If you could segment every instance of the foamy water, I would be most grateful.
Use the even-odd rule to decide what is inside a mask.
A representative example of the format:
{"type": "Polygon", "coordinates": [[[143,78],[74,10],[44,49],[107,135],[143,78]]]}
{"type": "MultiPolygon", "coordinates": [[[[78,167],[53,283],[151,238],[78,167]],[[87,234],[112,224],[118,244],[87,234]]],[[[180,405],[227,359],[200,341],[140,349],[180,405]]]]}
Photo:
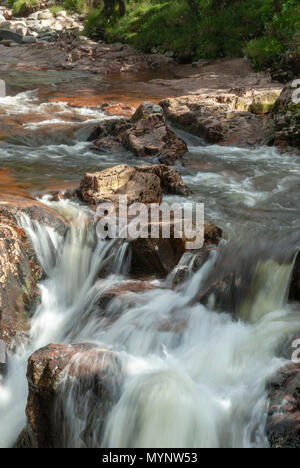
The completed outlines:
{"type": "MultiPolygon", "coordinates": [[[[97,240],[91,224],[87,222],[91,215],[88,209],[67,201],[57,203],[45,202],[71,221],[71,229],[64,239],[53,230],[23,217],[19,222],[26,230],[47,277],[40,283],[41,303],[35,312],[31,325],[30,341],[9,358],[6,381],[0,385],[0,447],[11,447],[25,424],[25,409],[27,397],[26,365],[28,357],[36,350],[50,342],[61,343],[91,342],[96,346],[113,350],[120,360],[123,379],[121,390],[109,415],[103,432],[99,430],[97,417],[101,408],[95,408],[94,431],[87,445],[97,447],[267,447],[264,428],[267,408],[266,383],[270,377],[284,362],[275,352],[288,334],[300,328],[298,310],[286,300],[293,261],[278,262],[277,255],[280,247],[273,238],[273,233],[282,230],[283,238],[291,230],[298,230],[299,160],[293,155],[281,155],[273,147],[250,150],[212,146],[190,146],[190,161],[182,170],[185,182],[194,190],[194,200],[204,201],[207,215],[223,228],[231,240],[229,253],[233,259],[240,254],[233,239],[242,239],[246,254],[254,231],[270,250],[270,258],[261,255],[261,250],[251,250],[245,256],[245,272],[251,264],[251,280],[234,318],[227,310],[215,311],[213,298],[206,307],[194,301],[200,288],[223,260],[223,251],[212,255],[198,273],[192,274],[182,289],[176,292],[169,289],[169,280],[151,282],[152,289],[143,293],[128,293],[124,302],[117,299],[109,304],[105,315],[119,317],[111,323],[97,316],[97,304],[102,294],[117,284],[128,281],[128,245],[97,240]],[[110,259],[111,275],[100,281],[98,275],[110,259]],[[194,169],[204,162],[209,165],[204,169],[194,169]]],[[[43,120],[24,122],[24,129],[30,132],[17,141],[0,142],[0,159],[4,166],[10,165],[16,172],[18,163],[38,173],[43,183],[58,174],[66,182],[79,179],[87,169],[98,169],[124,161],[124,155],[95,153],[86,139],[90,123],[105,118],[100,111],[88,109],[75,109],[63,103],[40,103],[31,91],[12,98],[0,98],[1,112],[13,116],[32,113],[43,116],[43,120]],[[72,117],[84,117],[76,131],[53,132],[53,123],[73,126],[72,117]]],[[[61,446],[82,447],[86,445],[81,435],[88,420],[87,412],[78,419],[76,409],[83,402],[82,397],[74,388],[64,387],[65,381],[61,383],[61,398],[65,419],[56,419],[57,432],[61,434],[61,446]]],[[[192,254],[181,260],[185,265],[193,266],[192,254]]],[[[127,162],[135,165],[138,160],[129,158],[127,162]]],[[[296,241],[290,251],[299,247],[296,241]]],[[[35,180],[32,172],[27,180],[35,180]]]]}

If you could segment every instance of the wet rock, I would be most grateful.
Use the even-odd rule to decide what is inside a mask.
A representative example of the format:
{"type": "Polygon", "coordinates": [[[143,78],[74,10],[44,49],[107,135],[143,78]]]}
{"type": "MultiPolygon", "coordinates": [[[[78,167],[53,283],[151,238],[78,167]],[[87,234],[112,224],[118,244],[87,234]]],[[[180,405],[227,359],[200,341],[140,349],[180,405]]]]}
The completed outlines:
{"type": "Polygon", "coordinates": [[[300,301],[300,253],[298,253],[296,257],[292,275],[290,286],[289,295],[289,299],[295,301],[300,301]]]}
{"type": "Polygon", "coordinates": [[[291,363],[282,368],[273,378],[269,385],[269,406],[266,427],[266,432],[271,448],[300,448],[300,364],[295,364],[291,363]]]}
{"type": "Polygon", "coordinates": [[[27,197],[27,198],[19,196],[6,195],[1,195],[0,204],[0,213],[16,220],[19,215],[23,213],[29,217],[30,219],[53,228],[60,234],[63,236],[68,228],[69,227],[67,221],[63,217],[53,210],[37,200],[27,197]]]}
{"type": "Polygon", "coordinates": [[[176,136],[174,132],[170,130],[166,123],[161,107],[148,102],[145,102],[139,107],[130,120],[120,119],[116,118],[111,121],[102,122],[91,134],[88,141],[93,141],[98,148],[102,149],[107,147],[109,141],[111,146],[113,142],[121,148],[123,147],[140,157],[147,157],[152,156],[157,158],[162,163],[170,165],[175,164],[187,151],[187,147],[184,141],[180,138],[176,136]]]}
{"type": "Polygon", "coordinates": [[[141,238],[135,239],[130,242],[131,253],[132,257],[130,270],[130,274],[140,276],[144,276],[145,274],[154,275],[160,278],[166,277],[178,263],[185,251],[185,243],[183,239],[177,239],[172,236],[168,239],[161,238],[157,239],[146,238],[141,238]]]}
{"type": "Polygon", "coordinates": [[[90,135],[87,141],[92,141],[98,150],[105,151],[113,149],[116,151],[118,150],[120,151],[124,150],[122,143],[122,136],[127,129],[130,128],[130,123],[124,118],[116,117],[111,119],[100,122],[90,135]]]}
{"type": "Polygon", "coordinates": [[[22,44],[23,40],[22,35],[19,34],[15,32],[5,29],[0,29],[0,40],[8,40],[13,41],[17,43],[22,44]]]}
{"type": "Polygon", "coordinates": [[[142,166],[138,166],[139,170],[148,173],[152,173],[156,175],[160,178],[162,190],[164,194],[171,194],[180,195],[185,197],[189,197],[192,193],[190,189],[185,185],[181,177],[179,172],[172,168],[167,165],[161,164],[148,166],[149,165],[142,166]]]}
{"type": "Polygon", "coordinates": [[[105,103],[101,105],[101,109],[105,111],[107,114],[112,115],[123,116],[121,117],[131,118],[134,114],[136,110],[136,108],[132,106],[121,103],[105,103]]]}
{"type": "Polygon", "coordinates": [[[280,94],[278,90],[274,91],[270,90],[270,91],[263,94],[259,94],[255,96],[250,107],[251,112],[255,113],[256,114],[265,114],[269,113],[273,109],[276,102],[280,94]]]}
{"type": "Polygon", "coordinates": [[[251,146],[264,143],[270,123],[268,118],[262,118],[259,114],[269,113],[271,109],[280,93],[281,88],[269,90],[239,89],[235,89],[225,92],[214,90],[209,94],[193,95],[163,100],[160,104],[163,108],[167,118],[186,130],[203,138],[210,143],[215,143],[224,145],[247,146],[251,146]]]}
{"type": "Polygon", "coordinates": [[[5,376],[7,369],[7,354],[6,345],[4,341],[2,339],[0,342],[0,384],[1,382],[1,377],[2,379],[4,375],[5,376]]]}
{"type": "MultiPolygon", "coordinates": [[[[118,318],[121,314],[124,309],[124,306],[134,303],[135,299],[135,294],[139,294],[152,289],[157,288],[157,284],[152,283],[148,280],[149,281],[128,280],[121,283],[110,288],[104,290],[97,304],[100,308],[99,314],[100,318],[107,318],[110,323],[118,318]],[[121,308],[117,308],[116,302],[117,300],[121,308]],[[109,307],[114,301],[114,307],[109,309],[109,307]]],[[[101,289],[101,281],[99,286],[101,289]]]]}
{"type": "Polygon", "coordinates": [[[23,437],[19,438],[18,445],[21,446],[25,436],[35,448],[62,448],[66,442],[63,435],[74,432],[74,428],[68,428],[67,424],[72,424],[76,420],[81,421],[83,428],[79,435],[83,447],[92,447],[93,434],[96,430],[100,438],[106,417],[113,403],[117,400],[121,378],[121,366],[115,354],[108,350],[95,348],[92,344],[59,345],[51,344],[35,352],[29,359],[28,363],[27,376],[29,388],[29,393],[26,411],[27,419],[27,427],[23,433],[23,437]],[[68,396],[74,396],[74,408],[72,414],[72,420],[68,420],[68,415],[65,403],[68,396]]]}
{"type": "Polygon", "coordinates": [[[223,233],[217,227],[213,227],[220,232],[218,241],[214,235],[211,240],[208,233],[213,231],[211,223],[206,223],[205,235],[206,239],[206,243],[201,249],[191,252],[191,258],[189,266],[185,265],[181,266],[178,266],[172,281],[172,289],[181,289],[187,279],[191,277],[191,274],[196,272],[206,263],[213,251],[217,251],[217,245],[221,239],[223,233]]]}
{"type": "Polygon", "coordinates": [[[153,113],[137,121],[130,129],[126,130],[122,139],[123,145],[137,156],[141,157],[156,156],[161,163],[171,165],[175,164],[187,151],[187,144],[173,132],[169,128],[166,124],[165,119],[162,113],[153,113]]]}
{"type": "Polygon", "coordinates": [[[118,202],[120,195],[128,195],[128,203],[140,202],[148,204],[151,203],[160,203],[162,199],[163,193],[169,193],[178,194],[186,196],[190,195],[190,191],[184,184],[178,172],[166,166],[155,165],[153,166],[140,166],[132,167],[125,165],[119,165],[94,174],[86,174],[82,180],[78,192],[79,197],[87,203],[96,205],[101,202],[105,201],[118,202]]]}
{"type": "Polygon", "coordinates": [[[81,182],[78,194],[82,200],[91,204],[97,204],[106,201],[118,203],[119,199],[119,195],[128,195],[128,203],[140,202],[141,203],[151,203],[160,202],[162,198],[162,191],[159,177],[154,174],[140,171],[136,168],[125,165],[121,165],[93,174],[86,174],[81,182]]]}
{"type": "MultiPolygon", "coordinates": [[[[130,240],[131,256],[131,266],[130,273],[133,275],[143,275],[148,274],[163,278],[167,276],[178,264],[183,254],[187,251],[186,244],[187,240],[185,237],[179,238],[174,238],[174,225],[171,220],[170,225],[170,238],[163,238],[161,235],[158,239],[146,238],[141,238],[130,240]]],[[[204,246],[215,244],[216,246],[222,238],[222,231],[217,227],[206,221],[204,228],[204,246]]],[[[198,264],[200,264],[200,253],[198,264]]],[[[151,224],[148,228],[151,229],[151,224]]]]}
{"type": "Polygon", "coordinates": [[[272,116],[275,126],[275,130],[272,143],[277,146],[291,146],[300,147],[300,103],[296,104],[299,100],[300,90],[292,86],[290,82],[283,90],[272,111],[272,116]]]}
{"type": "Polygon", "coordinates": [[[42,270],[38,263],[36,255],[27,239],[24,231],[17,224],[13,217],[6,212],[0,211],[0,330],[1,334],[0,338],[5,342],[9,349],[12,349],[23,341],[28,330],[28,322],[31,314],[37,304],[39,303],[40,295],[37,284],[42,275],[42,270]]]}
{"type": "Polygon", "coordinates": [[[137,122],[140,120],[145,119],[151,115],[152,114],[162,114],[163,110],[161,106],[146,101],[140,105],[133,115],[131,119],[132,122],[137,122]]]}

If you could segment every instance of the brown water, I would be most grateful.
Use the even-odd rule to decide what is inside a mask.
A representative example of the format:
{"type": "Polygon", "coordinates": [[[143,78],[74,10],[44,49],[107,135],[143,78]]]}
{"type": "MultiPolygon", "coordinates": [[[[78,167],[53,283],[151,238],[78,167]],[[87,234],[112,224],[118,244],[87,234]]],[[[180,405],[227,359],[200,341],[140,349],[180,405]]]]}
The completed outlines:
{"type": "MultiPolygon", "coordinates": [[[[116,110],[121,101],[130,111],[146,99],[157,102],[163,97],[176,94],[176,89],[155,85],[158,78],[174,78],[176,72],[116,75],[103,77],[81,71],[24,71],[12,70],[0,76],[7,81],[10,96],[0,100],[0,167],[6,170],[1,172],[1,189],[6,190],[27,190],[32,193],[76,186],[86,171],[94,171],[119,163],[135,164],[143,162],[125,151],[118,154],[95,151],[92,145],[86,141],[91,130],[99,120],[110,117],[99,108],[104,102],[116,105],[116,110]]],[[[253,226],[254,231],[286,231],[299,229],[299,210],[298,201],[300,193],[300,156],[286,153],[282,155],[276,149],[265,147],[248,150],[230,147],[207,146],[199,138],[180,132],[189,145],[190,152],[179,167],[187,184],[193,189],[195,200],[205,201],[206,215],[221,225],[229,235],[245,227],[249,230],[253,226]]]]}

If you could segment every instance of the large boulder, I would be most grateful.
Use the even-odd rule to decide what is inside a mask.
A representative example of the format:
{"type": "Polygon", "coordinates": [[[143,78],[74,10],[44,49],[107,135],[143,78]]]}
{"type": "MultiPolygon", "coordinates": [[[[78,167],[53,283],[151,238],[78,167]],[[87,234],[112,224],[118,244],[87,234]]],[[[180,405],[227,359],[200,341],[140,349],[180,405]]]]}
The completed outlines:
{"type": "Polygon", "coordinates": [[[152,203],[160,203],[162,199],[163,193],[171,193],[188,196],[192,193],[189,190],[184,184],[178,172],[175,171],[167,166],[139,166],[133,167],[125,165],[121,165],[101,171],[97,173],[86,174],[82,180],[77,193],[82,200],[92,205],[96,205],[102,202],[110,202],[117,203],[119,199],[119,195],[128,195],[128,203],[138,202],[147,204],[152,203]]]}
{"type": "MultiPolygon", "coordinates": [[[[278,371],[271,380],[268,385],[269,406],[266,427],[266,432],[271,448],[300,448],[300,364],[290,362],[278,371]]],[[[289,352],[284,356],[291,360],[295,349],[291,346],[295,336],[285,344],[285,351],[289,352]]],[[[298,341],[300,335],[298,334],[298,341]]]]}
{"type": "Polygon", "coordinates": [[[12,216],[5,215],[0,210],[0,328],[1,338],[6,344],[8,348],[12,349],[23,341],[28,330],[28,323],[31,313],[39,301],[39,292],[37,284],[42,275],[42,270],[37,261],[36,255],[26,237],[24,230],[20,228],[12,216]]]}
{"type": "Polygon", "coordinates": [[[272,116],[275,126],[275,132],[272,143],[273,143],[277,146],[291,146],[300,147],[300,103],[295,103],[295,97],[300,95],[299,90],[297,96],[295,96],[297,90],[290,82],[283,90],[272,111],[272,116]]]}
{"type": "Polygon", "coordinates": [[[0,201],[0,213],[12,217],[17,220],[20,215],[23,214],[27,215],[31,220],[36,221],[43,225],[51,227],[60,234],[64,235],[69,226],[67,221],[58,213],[41,202],[28,196],[18,196],[7,194],[1,194],[0,201]]]}
{"type": "Polygon", "coordinates": [[[162,108],[145,101],[137,110],[131,119],[127,120],[122,118],[117,118],[101,122],[93,131],[88,140],[93,142],[98,149],[104,150],[119,149],[124,148],[132,152],[137,156],[142,157],[156,157],[161,163],[171,165],[176,163],[187,151],[187,146],[184,141],[180,138],[170,129],[166,123],[162,108]]]}
{"type": "Polygon", "coordinates": [[[27,418],[27,427],[20,436],[16,446],[21,447],[28,444],[36,448],[54,448],[74,446],[93,447],[95,439],[100,442],[106,417],[112,405],[118,398],[122,375],[121,366],[115,354],[108,350],[95,348],[92,344],[59,345],[51,344],[37,351],[29,358],[27,373],[29,392],[26,414],[27,418]],[[72,399],[74,406],[71,416],[68,412],[67,400],[72,399]],[[80,433],[75,433],[75,420],[81,428],[80,433]],[[74,428],[67,426],[74,423],[74,428]],[[94,437],[96,432],[99,437],[94,437]],[[72,439],[71,434],[77,439],[72,439]]]}
{"type": "MultiPolygon", "coordinates": [[[[101,202],[119,203],[119,195],[127,195],[129,204],[140,202],[145,204],[160,203],[164,193],[169,193],[189,196],[190,192],[183,182],[178,172],[166,165],[141,166],[133,167],[122,165],[93,174],[86,174],[81,183],[78,192],[79,197],[84,201],[91,204],[97,205],[101,202]]],[[[130,251],[129,274],[136,276],[154,275],[158,277],[166,277],[178,263],[181,257],[188,247],[187,243],[194,239],[183,236],[177,238],[175,234],[175,227],[176,223],[171,212],[170,217],[166,220],[159,217],[154,226],[154,221],[147,216],[146,225],[142,227],[148,234],[156,227],[158,231],[157,236],[140,236],[136,237],[129,234],[126,238],[129,243],[130,251]],[[163,235],[162,226],[170,230],[168,236],[163,235]]],[[[222,236],[222,231],[211,223],[206,222],[204,228],[204,245],[217,244],[222,236]]],[[[99,220],[102,216],[98,212],[99,220]]]]}
{"type": "Polygon", "coordinates": [[[40,299],[40,295],[37,283],[41,279],[43,272],[35,253],[28,239],[24,230],[20,227],[19,216],[24,213],[31,219],[52,227],[63,235],[68,227],[64,219],[48,207],[33,199],[7,195],[2,195],[0,202],[0,315],[0,338],[4,340],[9,349],[13,349],[26,338],[29,326],[29,319],[40,299]]]}
{"type": "Polygon", "coordinates": [[[23,36],[17,33],[18,32],[11,31],[7,29],[0,29],[0,40],[7,40],[12,41],[17,43],[22,44],[23,40],[23,36]]]}
{"type": "Polygon", "coordinates": [[[163,108],[167,118],[186,130],[203,138],[210,143],[226,145],[245,146],[251,146],[265,143],[271,122],[265,115],[271,111],[277,99],[280,94],[281,88],[273,88],[270,90],[264,89],[260,90],[248,89],[234,89],[226,91],[215,90],[209,94],[191,95],[165,99],[160,104],[163,108]]]}

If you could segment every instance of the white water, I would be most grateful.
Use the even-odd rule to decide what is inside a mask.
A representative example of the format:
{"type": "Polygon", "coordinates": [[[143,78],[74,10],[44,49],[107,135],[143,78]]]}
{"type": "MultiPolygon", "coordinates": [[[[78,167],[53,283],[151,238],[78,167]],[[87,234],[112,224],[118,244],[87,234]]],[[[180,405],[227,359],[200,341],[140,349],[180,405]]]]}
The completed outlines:
{"type": "MultiPolygon", "coordinates": [[[[125,302],[116,300],[108,306],[107,315],[122,312],[120,318],[108,326],[107,316],[102,322],[95,316],[96,304],[102,293],[126,278],[126,260],[129,246],[95,242],[93,229],[87,228],[88,212],[66,201],[51,205],[72,220],[72,229],[66,239],[62,239],[54,230],[31,222],[24,217],[21,221],[31,239],[47,277],[41,284],[42,301],[33,318],[30,335],[31,342],[9,359],[8,373],[5,384],[0,386],[0,447],[12,446],[25,423],[25,409],[27,396],[26,363],[31,353],[50,342],[62,343],[89,342],[112,349],[118,354],[125,379],[121,394],[110,415],[104,436],[100,435],[96,421],[93,436],[89,442],[90,446],[122,447],[265,447],[264,426],[267,404],[265,390],[266,381],[283,363],[276,355],[276,348],[290,332],[300,328],[299,319],[285,300],[291,266],[257,261],[256,272],[239,311],[245,321],[234,321],[229,314],[215,312],[201,305],[190,305],[214,263],[214,257],[178,292],[160,288],[164,285],[154,281],[157,288],[142,294],[127,293],[125,302]],[[109,261],[112,266],[112,275],[98,283],[97,274],[109,261]]],[[[277,225],[285,226],[286,218],[282,218],[282,206],[289,215],[287,223],[294,226],[299,218],[293,212],[298,203],[299,158],[289,155],[282,156],[275,149],[246,150],[211,146],[190,148],[191,152],[213,163],[209,171],[191,171],[184,179],[205,200],[209,210],[224,223],[228,216],[230,223],[246,215],[247,227],[253,220],[248,217],[249,209],[263,206],[265,215],[269,210],[277,225]]],[[[1,143],[1,156],[6,162],[10,159],[47,162],[51,160],[59,173],[78,165],[81,174],[92,160],[98,161],[96,166],[117,164],[115,155],[99,155],[92,152],[88,143],[63,137],[57,142],[43,134],[23,145],[1,143]]],[[[1,112],[11,115],[34,113],[41,116],[41,121],[23,124],[24,129],[32,130],[62,122],[67,126],[73,125],[71,114],[85,119],[84,124],[102,119],[103,113],[87,109],[72,109],[66,104],[39,104],[34,93],[23,93],[15,97],[0,99],[1,112]]],[[[80,436],[85,426],[84,419],[77,419],[75,409],[83,398],[74,391],[65,396],[62,384],[62,401],[65,406],[66,421],[57,420],[57,431],[61,431],[63,446],[85,446],[80,436]]],[[[262,225],[268,225],[267,218],[262,225]]]]}
{"type": "MultiPolygon", "coordinates": [[[[121,396],[111,412],[104,437],[100,439],[96,428],[90,445],[112,447],[265,447],[264,425],[266,410],[265,384],[267,380],[282,364],[282,360],[275,357],[276,346],[300,324],[292,311],[284,302],[286,285],[291,266],[282,268],[274,263],[272,270],[275,274],[273,287],[281,289],[282,294],[276,293],[272,303],[269,284],[265,282],[264,272],[270,275],[270,269],[260,269],[260,279],[247,310],[253,323],[237,322],[227,313],[216,313],[200,305],[189,305],[214,263],[213,257],[192,278],[181,292],[158,288],[142,294],[129,293],[127,302],[122,305],[122,315],[108,328],[92,314],[102,291],[127,278],[119,276],[128,248],[122,244],[119,248],[112,243],[95,242],[93,230],[88,223],[89,213],[69,202],[59,202],[59,210],[73,219],[72,228],[65,240],[50,228],[33,223],[26,218],[21,219],[48,277],[41,284],[42,301],[32,321],[30,345],[9,358],[9,371],[5,385],[0,386],[0,445],[4,447],[12,445],[25,423],[24,411],[28,394],[25,373],[27,357],[35,350],[51,342],[63,343],[90,342],[115,350],[119,356],[125,378],[121,396]],[[99,285],[97,278],[100,267],[105,265],[111,254],[115,256],[114,273],[99,285]],[[263,305],[263,296],[268,301],[263,314],[258,313],[263,305]],[[286,281],[282,283],[282,273],[286,281]]],[[[57,431],[64,429],[60,425],[67,425],[73,431],[63,442],[64,446],[85,446],[80,438],[82,420],[76,420],[74,408],[79,402],[69,397],[65,399],[66,421],[58,421],[57,431]]],[[[120,302],[116,300],[108,306],[112,313],[120,307],[120,302]]]]}

